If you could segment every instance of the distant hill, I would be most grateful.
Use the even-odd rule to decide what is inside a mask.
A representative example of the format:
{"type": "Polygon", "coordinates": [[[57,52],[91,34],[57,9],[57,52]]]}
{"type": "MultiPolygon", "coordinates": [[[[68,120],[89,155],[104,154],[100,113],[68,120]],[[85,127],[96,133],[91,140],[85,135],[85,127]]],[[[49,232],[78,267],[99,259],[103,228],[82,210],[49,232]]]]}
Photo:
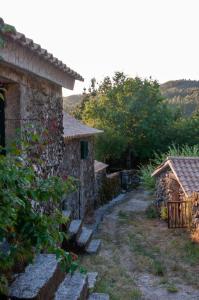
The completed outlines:
{"type": "Polygon", "coordinates": [[[69,113],[74,110],[75,107],[79,104],[80,104],[83,99],[83,95],[82,94],[79,94],[75,95],[71,95],[67,97],[63,97],[63,106],[65,111],[69,113]]]}
{"type": "Polygon", "coordinates": [[[180,109],[184,115],[189,116],[195,111],[199,108],[199,81],[193,80],[186,80],[182,79],[182,80],[169,81],[165,83],[160,86],[163,96],[167,99],[169,103],[176,107],[180,108],[180,109]]]}
{"type": "MultiPolygon", "coordinates": [[[[169,81],[160,85],[160,87],[162,94],[173,107],[178,108],[181,110],[184,115],[189,116],[195,111],[199,108],[199,81],[193,80],[187,80],[183,79],[181,80],[177,80],[169,81]]],[[[76,94],[78,95],[73,95],[66,97],[63,98],[63,100],[64,110],[69,113],[74,110],[75,107],[82,102],[83,98],[83,94],[76,94]]]]}

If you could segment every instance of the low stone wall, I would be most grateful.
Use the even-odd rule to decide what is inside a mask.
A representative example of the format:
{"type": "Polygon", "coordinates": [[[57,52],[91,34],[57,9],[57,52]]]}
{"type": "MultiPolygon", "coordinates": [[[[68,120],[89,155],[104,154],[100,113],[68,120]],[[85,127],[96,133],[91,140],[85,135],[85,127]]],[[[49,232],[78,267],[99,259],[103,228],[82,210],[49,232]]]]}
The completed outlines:
{"type": "Polygon", "coordinates": [[[95,173],[95,208],[99,207],[100,206],[106,202],[107,202],[104,188],[105,190],[107,176],[106,173],[106,168],[100,170],[96,172],[95,173]]]}
{"type": "Polygon", "coordinates": [[[100,171],[95,173],[95,189],[96,193],[95,200],[95,207],[98,207],[106,203],[111,200],[115,197],[119,195],[121,192],[121,177],[120,172],[116,172],[111,174],[106,175],[106,169],[100,171]]]}

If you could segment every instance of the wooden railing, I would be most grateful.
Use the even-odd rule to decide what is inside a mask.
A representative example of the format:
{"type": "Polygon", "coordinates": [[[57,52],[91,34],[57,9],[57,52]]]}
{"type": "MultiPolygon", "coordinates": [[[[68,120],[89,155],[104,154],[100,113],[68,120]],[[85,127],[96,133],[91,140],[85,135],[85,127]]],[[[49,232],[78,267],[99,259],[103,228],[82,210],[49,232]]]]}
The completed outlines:
{"type": "Polygon", "coordinates": [[[192,221],[192,205],[193,207],[192,201],[170,201],[167,203],[168,211],[168,227],[171,228],[186,228],[190,226],[192,221]]]}

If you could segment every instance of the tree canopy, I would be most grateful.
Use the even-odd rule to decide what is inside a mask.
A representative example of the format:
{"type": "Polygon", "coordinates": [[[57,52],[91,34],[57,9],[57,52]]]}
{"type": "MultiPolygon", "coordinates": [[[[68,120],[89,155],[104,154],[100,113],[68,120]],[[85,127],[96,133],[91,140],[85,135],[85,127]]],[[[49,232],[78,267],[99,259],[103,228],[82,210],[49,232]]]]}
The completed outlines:
{"type": "Polygon", "coordinates": [[[137,160],[145,160],[151,157],[154,151],[164,151],[168,142],[170,124],[174,119],[174,114],[164,102],[160,91],[158,82],[151,79],[131,78],[126,76],[122,73],[116,72],[113,78],[105,77],[103,81],[98,87],[93,86],[88,94],[86,94],[82,104],[78,106],[74,113],[76,117],[80,118],[89,125],[104,130],[103,136],[99,136],[97,140],[97,157],[106,161],[113,160],[117,160],[123,157],[133,158],[137,160]]]}

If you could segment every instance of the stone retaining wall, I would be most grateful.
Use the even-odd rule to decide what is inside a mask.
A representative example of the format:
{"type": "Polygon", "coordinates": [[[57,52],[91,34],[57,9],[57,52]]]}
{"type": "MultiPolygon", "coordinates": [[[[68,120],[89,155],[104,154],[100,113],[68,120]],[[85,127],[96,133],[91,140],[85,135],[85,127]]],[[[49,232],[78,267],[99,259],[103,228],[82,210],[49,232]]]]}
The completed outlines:
{"type": "Polygon", "coordinates": [[[121,192],[121,177],[120,172],[117,172],[106,175],[106,169],[104,169],[97,172],[95,172],[95,189],[96,193],[95,200],[95,207],[98,207],[111,200],[115,197],[119,195],[121,192]]]}

